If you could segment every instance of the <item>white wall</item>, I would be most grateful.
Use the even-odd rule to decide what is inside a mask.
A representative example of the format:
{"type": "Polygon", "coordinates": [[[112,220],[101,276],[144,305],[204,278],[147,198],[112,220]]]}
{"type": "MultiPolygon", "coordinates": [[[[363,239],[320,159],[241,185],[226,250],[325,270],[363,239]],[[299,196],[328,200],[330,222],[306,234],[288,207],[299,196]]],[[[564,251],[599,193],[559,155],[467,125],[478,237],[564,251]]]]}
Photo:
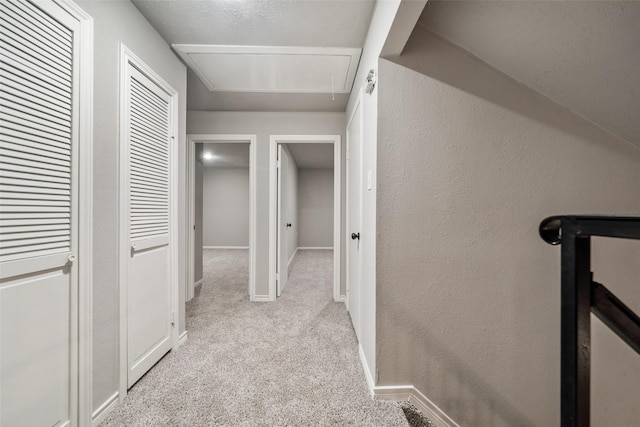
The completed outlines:
{"type": "Polygon", "coordinates": [[[249,168],[227,168],[205,167],[203,175],[203,246],[249,247],[249,220],[250,216],[249,173],[249,168]]]}
{"type": "MultiPolygon", "coordinates": [[[[539,239],[537,228],[541,220],[551,214],[639,214],[640,202],[640,150],[525,87],[454,46],[418,27],[397,63],[380,60],[378,145],[377,368],[379,385],[413,384],[461,425],[488,426],[558,426],[560,401],[560,251],[539,239]]],[[[637,355],[595,320],[593,341],[594,359],[592,374],[593,425],[635,425],[640,417],[640,372],[637,355]]],[[[639,313],[640,295],[638,289],[640,242],[594,240],[594,279],[602,282],[639,313]]]]}
{"type": "MultiPolygon", "coordinates": [[[[269,213],[269,135],[304,134],[337,134],[342,135],[343,142],[346,124],[344,113],[323,113],[229,112],[188,111],[187,132],[197,134],[217,133],[222,134],[257,134],[256,148],[257,200],[256,211],[257,215],[256,244],[256,295],[261,296],[268,296],[269,292],[269,213]]],[[[341,274],[341,293],[344,294],[344,258],[341,274]]],[[[341,253],[345,253],[343,241],[341,253]]]]}
{"type": "MultiPolygon", "coordinates": [[[[95,410],[119,389],[119,321],[118,238],[118,204],[119,198],[118,175],[119,116],[118,91],[120,43],[124,43],[130,50],[154,70],[178,92],[179,112],[179,176],[184,177],[184,159],[186,108],[186,68],[175,56],[170,48],[130,2],[77,1],[78,5],[94,18],[94,178],[94,219],[93,348],[93,405],[95,410]]],[[[185,240],[184,229],[185,212],[180,212],[179,276],[184,282],[185,272],[185,240]]],[[[178,321],[180,331],[184,331],[184,286],[180,286],[180,311],[178,321]]],[[[179,198],[179,206],[185,206],[183,190],[179,198]]],[[[180,188],[185,188],[184,179],[180,184],[180,188]]]]}
{"type": "Polygon", "coordinates": [[[333,197],[334,175],[334,169],[298,169],[298,247],[333,247],[333,231],[334,201],[333,197]]]}

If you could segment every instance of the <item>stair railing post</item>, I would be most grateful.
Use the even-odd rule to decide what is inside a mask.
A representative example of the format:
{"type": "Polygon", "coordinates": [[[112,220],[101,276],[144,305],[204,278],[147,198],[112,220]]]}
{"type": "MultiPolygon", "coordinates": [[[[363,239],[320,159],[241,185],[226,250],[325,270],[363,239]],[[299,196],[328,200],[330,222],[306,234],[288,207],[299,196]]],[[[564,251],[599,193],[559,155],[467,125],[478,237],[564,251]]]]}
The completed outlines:
{"type": "Polygon", "coordinates": [[[592,277],[590,263],[590,236],[580,236],[578,228],[568,221],[563,223],[562,228],[561,262],[562,266],[561,302],[562,306],[561,325],[561,427],[588,427],[590,414],[590,293],[592,277]]]}

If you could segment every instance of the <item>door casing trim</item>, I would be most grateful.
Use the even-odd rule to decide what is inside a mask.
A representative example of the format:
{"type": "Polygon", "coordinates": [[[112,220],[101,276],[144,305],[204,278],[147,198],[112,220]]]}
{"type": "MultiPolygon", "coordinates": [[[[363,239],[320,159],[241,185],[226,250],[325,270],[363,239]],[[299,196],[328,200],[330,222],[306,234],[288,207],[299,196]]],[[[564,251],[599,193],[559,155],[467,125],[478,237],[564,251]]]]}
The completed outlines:
{"type": "Polygon", "coordinates": [[[275,301],[276,297],[276,251],[277,211],[277,145],[289,143],[330,143],[334,145],[334,223],[333,244],[334,258],[333,299],[337,302],[342,300],[340,295],[341,275],[341,208],[342,168],[341,159],[342,148],[340,135],[270,135],[269,183],[270,187],[269,196],[269,293],[267,301],[275,301]]]}
{"type": "MultiPolygon", "coordinates": [[[[169,250],[170,310],[174,319],[178,316],[179,285],[178,265],[179,261],[178,242],[178,211],[177,207],[178,187],[178,119],[179,115],[178,92],[174,89],[158,74],[122,43],[120,43],[118,104],[119,108],[118,122],[119,132],[119,168],[118,172],[119,184],[119,215],[118,219],[119,257],[119,290],[120,294],[119,335],[120,352],[119,371],[119,400],[123,401],[127,394],[128,361],[127,270],[127,259],[129,252],[127,229],[124,225],[128,219],[127,204],[125,197],[128,193],[127,184],[127,156],[128,150],[123,149],[127,143],[128,123],[125,105],[127,85],[127,66],[130,64],[144,74],[171,97],[171,121],[170,125],[171,143],[169,149],[169,183],[170,187],[169,214],[169,250]]],[[[178,331],[180,327],[175,319],[171,332],[172,350],[177,349],[179,341],[178,331]]]]}
{"type": "Polygon", "coordinates": [[[186,267],[187,273],[185,302],[193,298],[195,285],[194,276],[194,238],[193,233],[195,222],[195,143],[248,143],[250,152],[249,175],[250,194],[249,245],[250,258],[249,271],[249,287],[248,291],[250,301],[256,301],[256,230],[257,226],[256,219],[256,175],[256,147],[257,135],[253,134],[187,134],[187,165],[186,169],[187,177],[187,230],[186,267]]]}

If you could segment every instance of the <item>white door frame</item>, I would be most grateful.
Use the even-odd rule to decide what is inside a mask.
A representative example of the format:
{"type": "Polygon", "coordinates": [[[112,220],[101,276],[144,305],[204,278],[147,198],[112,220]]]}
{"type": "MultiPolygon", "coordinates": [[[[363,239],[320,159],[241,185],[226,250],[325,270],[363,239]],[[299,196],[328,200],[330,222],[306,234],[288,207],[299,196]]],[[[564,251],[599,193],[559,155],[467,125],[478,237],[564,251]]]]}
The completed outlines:
{"type": "Polygon", "coordinates": [[[75,208],[77,227],[76,241],[77,245],[77,280],[76,289],[72,290],[69,314],[73,330],[69,331],[73,350],[70,355],[71,363],[69,367],[70,403],[71,426],[91,425],[93,408],[92,394],[93,390],[92,374],[93,346],[93,116],[94,43],[94,31],[93,18],[71,0],[36,2],[38,8],[53,16],[59,16],[60,8],[79,24],[73,34],[73,48],[75,52],[73,57],[74,85],[77,89],[73,95],[73,137],[74,150],[77,150],[77,174],[72,185],[77,189],[77,200],[78,204],[75,208]]]}
{"type": "Polygon", "coordinates": [[[269,170],[270,174],[269,213],[270,217],[269,224],[269,301],[276,301],[276,263],[277,241],[276,237],[277,223],[277,145],[291,143],[329,143],[334,145],[334,233],[333,240],[334,262],[333,295],[334,301],[342,301],[340,294],[341,252],[341,181],[342,177],[341,170],[341,135],[270,135],[270,155],[269,170]]]}
{"type": "MultiPolygon", "coordinates": [[[[350,162],[354,160],[351,155],[350,150],[350,144],[351,140],[349,130],[354,120],[360,121],[360,137],[359,152],[355,160],[359,163],[360,176],[358,187],[362,189],[363,144],[364,140],[363,135],[363,105],[362,101],[363,95],[363,91],[360,87],[356,101],[346,127],[346,138],[347,142],[346,153],[346,208],[345,228],[346,233],[345,238],[347,243],[346,256],[346,273],[345,306],[349,309],[349,299],[351,284],[349,280],[349,273],[351,268],[356,267],[360,272],[359,276],[360,282],[358,285],[360,289],[360,307],[358,319],[358,325],[361,330],[362,308],[362,252],[358,251],[358,260],[351,260],[349,256],[349,246],[353,230],[349,221],[350,207],[349,200],[351,199],[350,178],[349,170],[350,162]]],[[[361,193],[359,200],[359,225],[362,229],[363,217],[363,198],[361,193]]],[[[357,336],[360,337],[360,331],[357,331],[357,336]]]]}
{"type": "Polygon", "coordinates": [[[78,134],[79,140],[79,190],[78,195],[79,205],[78,244],[79,258],[78,281],[79,285],[78,294],[79,303],[78,308],[79,325],[78,338],[78,426],[91,425],[93,414],[93,250],[93,122],[94,37],[93,18],[71,0],[60,0],[56,2],[80,23],[78,48],[79,110],[78,114],[79,126],[78,134]]]}
{"type": "Polygon", "coordinates": [[[250,216],[249,249],[250,255],[248,292],[250,301],[256,301],[256,285],[255,281],[256,263],[256,169],[256,135],[242,134],[187,134],[187,207],[188,211],[187,222],[187,275],[185,300],[188,301],[193,298],[195,285],[194,280],[194,248],[195,204],[195,143],[248,143],[250,154],[249,176],[250,186],[250,216]]]}
{"type": "MultiPolygon", "coordinates": [[[[169,187],[170,191],[169,210],[169,257],[170,303],[173,319],[177,319],[179,295],[179,283],[178,266],[179,262],[178,249],[178,121],[179,114],[178,101],[178,93],[167,82],[123,44],[121,42],[120,46],[119,83],[119,145],[120,149],[119,168],[119,283],[120,299],[120,355],[119,398],[121,402],[126,397],[127,391],[128,363],[128,347],[127,284],[128,280],[127,269],[128,258],[130,253],[129,238],[126,234],[127,227],[122,226],[128,221],[128,203],[124,198],[128,193],[126,175],[129,169],[123,166],[128,163],[127,152],[123,147],[127,142],[127,136],[129,123],[123,103],[126,98],[127,83],[127,67],[130,63],[171,96],[171,121],[170,125],[171,141],[169,149],[169,187]]],[[[179,340],[177,320],[174,320],[171,336],[173,350],[177,349],[179,340]]]]}

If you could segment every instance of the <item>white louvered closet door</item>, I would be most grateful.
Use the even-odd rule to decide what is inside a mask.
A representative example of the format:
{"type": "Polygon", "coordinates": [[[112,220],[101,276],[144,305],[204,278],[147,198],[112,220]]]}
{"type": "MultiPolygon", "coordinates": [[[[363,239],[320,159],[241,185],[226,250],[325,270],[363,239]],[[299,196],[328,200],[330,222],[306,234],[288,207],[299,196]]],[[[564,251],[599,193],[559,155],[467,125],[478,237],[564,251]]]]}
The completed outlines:
{"type": "Polygon", "coordinates": [[[78,309],[77,256],[78,209],[77,188],[78,118],[77,36],[79,23],[52,2],[31,3],[23,0],[1,0],[0,5],[0,335],[0,426],[74,425],[77,418],[77,369],[78,309]]]}
{"type": "Polygon", "coordinates": [[[128,163],[127,167],[128,195],[128,236],[130,247],[127,266],[128,366],[128,387],[130,387],[164,355],[171,349],[171,312],[170,247],[170,158],[172,97],[133,65],[128,62],[126,106],[128,163]]]}

